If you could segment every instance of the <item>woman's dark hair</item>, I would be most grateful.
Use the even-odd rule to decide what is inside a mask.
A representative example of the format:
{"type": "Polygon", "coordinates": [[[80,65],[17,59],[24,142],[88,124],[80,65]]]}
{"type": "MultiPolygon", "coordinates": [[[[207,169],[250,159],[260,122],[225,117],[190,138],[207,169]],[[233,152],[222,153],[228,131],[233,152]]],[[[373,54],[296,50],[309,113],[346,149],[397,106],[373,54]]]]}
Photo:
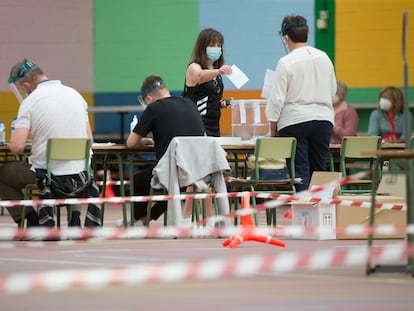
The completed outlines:
{"type": "Polygon", "coordinates": [[[205,69],[207,68],[208,59],[206,51],[207,46],[214,44],[220,44],[222,49],[222,54],[218,60],[213,63],[214,68],[217,69],[224,65],[224,48],[223,50],[224,42],[224,38],[222,34],[218,31],[212,28],[208,28],[201,31],[198,36],[196,43],[193,50],[190,63],[193,62],[199,63],[202,68],[205,69]]]}

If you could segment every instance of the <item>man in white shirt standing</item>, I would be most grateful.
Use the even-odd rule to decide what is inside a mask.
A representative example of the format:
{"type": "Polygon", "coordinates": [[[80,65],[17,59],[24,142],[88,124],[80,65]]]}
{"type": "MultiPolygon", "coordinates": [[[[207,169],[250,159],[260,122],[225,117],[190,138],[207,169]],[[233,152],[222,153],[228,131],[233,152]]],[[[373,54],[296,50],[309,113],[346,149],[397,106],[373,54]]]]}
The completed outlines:
{"type": "Polygon", "coordinates": [[[266,108],[266,115],[271,127],[271,136],[288,136],[297,138],[297,146],[295,164],[296,176],[302,179],[302,183],[296,186],[297,191],[307,190],[312,172],[326,170],[326,164],[333,125],[334,125],[333,98],[336,92],[336,81],[333,64],[325,52],[307,45],[308,33],[307,21],[303,16],[290,15],[283,18],[280,32],[283,41],[290,53],[279,60],[276,69],[274,83],[266,108]]]}

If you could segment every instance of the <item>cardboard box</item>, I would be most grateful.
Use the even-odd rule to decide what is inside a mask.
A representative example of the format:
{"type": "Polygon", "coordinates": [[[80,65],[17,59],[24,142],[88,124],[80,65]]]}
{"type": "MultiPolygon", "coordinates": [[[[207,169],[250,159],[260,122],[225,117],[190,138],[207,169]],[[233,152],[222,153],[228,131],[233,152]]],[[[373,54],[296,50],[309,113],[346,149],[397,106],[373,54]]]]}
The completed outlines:
{"type": "Polygon", "coordinates": [[[335,230],[336,226],[336,222],[335,205],[329,204],[314,204],[307,202],[292,202],[292,225],[307,228],[317,228],[328,229],[327,232],[320,232],[300,234],[293,234],[291,238],[304,239],[325,240],[332,239],[336,239],[336,235],[335,230]]]}
{"type": "MultiPolygon", "coordinates": [[[[312,228],[329,229],[324,232],[316,232],[313,234],[308,233],[306,234],[295,234],[291,238],[306,239],[324,240],[331,239],[336,239],[336,235],[335,231],[336,227],[336,205],[323,203],[315,204],[308,202],[292,202],[292,225],[306,228],[308,227],[312,228]]],[[[341,172],[314,172],[310,182],[309,189],[315,186],[326,185],[341,178],[341,172]]],[[[331,198],[335,196],[340,188],[329,186],[323,191],[317,193],[314,197],[327,198],[331,198]]]]}
{"type": "Polygon", "coordinates": [[[386,195],[391,196],[406,197],[406,180],[407,176],[404,174],[391,174],[383,173],[382,178],[377,190],[377,194],[386,195]]]}
{"type": "MultiPolygon", "coordinates": [[[[370,208],[358,207],[352,206],[338,205],[336,208],[336,227],[343,227],[351,225],[369,225],[369,218],[370,208]]],[[[385,224],[390,224],[398,226],[405,226],[407,223],[406,211],[379,209],[375,209],[375,220],[374,225],[385,224]]],[[[387,196],[377,195],[376,199],[377,203],[388,203],[401,204],[406,202],[405,197],[393,196],[387,196]]],[[[342,195],[337,197],[338,199],[350,201],[366,202],[370,202],[372,196],[368,195],[342,195]]],[[[341,233],[337,233],[336,239],[367,239],[369,235],[349,235],[341,233]]],[[[376,239],[386,239],[405,238],[406,234],[379,235],[377,234],[373,236],[376,239]]]]}

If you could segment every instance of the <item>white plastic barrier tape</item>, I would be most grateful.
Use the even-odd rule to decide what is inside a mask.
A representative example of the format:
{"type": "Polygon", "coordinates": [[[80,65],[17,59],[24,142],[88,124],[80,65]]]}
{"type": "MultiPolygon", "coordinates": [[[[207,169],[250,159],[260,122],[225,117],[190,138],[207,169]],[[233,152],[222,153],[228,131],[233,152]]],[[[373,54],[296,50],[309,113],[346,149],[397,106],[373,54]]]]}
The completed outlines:
{"type": "MultiPolygon", "coordinates": [[[[62,227],[60,230],[43,227],[34,227],[26,229],[0,228],[0,240],[5,241],[21,240],[25,241],[30,240],[82,240],[97,239],[104,240],[127,239],[164,238],[190,238],[227,237],[246,232],[247,228],[231,226],[220,228],[211,228],[200,226],[196,226],[192,228],[166,227],[129,227],[125,228],[107,227],[99,227],[92,229],[88,228],[82,229],[78,227],[62,227]]],[[[284,236],[293,236],[311,234],[328,234],[332,233],[352,235],[371,234],[391,235],[394,234],[414,234],[414,225],[403,226],[387,225],[384,224],[371,227],[362,225],[352,225],[334,228],[293,226],[281,227],[258,227],[248,228],[249,232],[255,235],[284,236]]],[[[0,243],[0,248],[9,246],[5,246],[0,243]]]]}
{"type": "MultiPolygon", "coordinates": [[[[221,198],[225,197],[229,198],[242,197],[244,192],[231,192],[229,193],[203,193],[191,194],[169,195],[141,196],[98,198],[84,198],[32,200],[8,200],[0,201],[0,206],[7,207],[21,206],[58,205],[85,204],[91,203],[95,204],[104,203],[115,203],[113,204],[123,203],[157,201],[195,199],[206,199],[221,198]]],[[[315,203],[340,204],[344,205],[365,207],[370,208],[371,202],[362,202],[345,200],[331,199],[327,199],[311,197],[314,194],[336,186],[340,186],[346,184],[355,179],[358,179],[366,175],[369,172],[359,172],[359,173],[351,175],[323,185],[314,187],[310,190],[303,191],[299,192],[294,195],[288,195],[264,193],[256,192],[249,195],[261,198],[274,199],[274,200],[257,206],[253,209],[243,211],[240,213],[251,213],[255,210],[263,210],[276,207],[294,201],[307,201],[315,203]]],[[[374,207],[378,208],[402,210],[406,210],[406,204],[377,203],[374,207]]],[[[232,213],[229,217],[234,217],[232,213]]]]}
{"type": "MultiPolygon", "coordinates": [[[[242,197],[243,192],[238,193],[207,193],[191,194],[169,195],[141,196],[120,197],[100,198],[99,197],[93,198],[78,198],[66,199],[22,200],[4,200],[0,201],[0,206],[5,207],[21,206],[56,205],[87,204],[90,203],[96,204],[103,203],[125,203],[136,202],[159,201],[174,200],[178,199],[182,200],[189,199],[207,199],[227,197],[229,198],[234,197],[242,197]]],[[[360,172],[327,184],[308,191],[299,192],[294,196],[281,196],[279,197],[288,202],[287,200],[297,200],[303,196],[306,196],[310,193],[316,193],[322,191],[326,187],[330,187],[333,185],[343,185],[354,179],[358,179],[367,174],[367,172],[360,172]]],[[[278,194],[273,196],[269,196],[269,198],[279,198],[278,194]]]]}
{"type": "Polygon", "coordinates": [[[0,293],[13,294],[22,294],[35,291],[63,291],[84,288],[102,288],[116,285],[131,286],[157,282],[162,283],[168,283],[183,282],[192,280],[207,281],[229,277],[245,277],[252,276],[262,273],[283,273],[301,270],[311,270],[326,269],[336,266],[350,266],[366,264],[368,258],[384,263],[402,259],[414,252],[404,242],[370,249],[366,248],[332,249],[324,249],[311,252],[280,252],[272,256],[254,255],[247,255],[230,258],[211,258],[198,261],[178,261],[159,264],[145,264],[129,265],[124,267],[108,269],[100,268],[80,270],[60,270],[32,273],[16,273],[0,279],[0,293]]]}
{"type": "MultiPolygon", "coordinates": [[[[129,185],[130,183],[130,181],[128,180],[124,180],[123,183],[120,181],[114,181],[110,180],[112,181],[106,181],[106,186],[111,185],[129,185]]],[[[102,181],[96,181],[96,184],[100,186],[101,186],[105,183],[102,181]]]]}
{"type": "MultiPolygon", "coordinates": [[[[113,204],[123,203],[157,201],[194,199],[206,199],[221,198],[225,197],[230,198],[241,197],[244,192],[231,192],[229,193],[206,193],[192,194],[170,195],[140,196],[121,197],[99,198],[84,198],[62,199],[28,200],[8,200],[0,201],[0,206],[7,207],[21,206],[58,205],[85,204],[91,203],[95,204],[106,203],[115,203],[113,204]]],[[[264,204],[258,205],[253,209],[258,210],[262,210],[279,206],[293,201],[297,201],[317,203],[338,204],[350,206],[357,206],[367,208],[371,207],[371,202],[366,202],[335,199],[328,199],[313,197],[309,197],[306,192],[302,194],[292,195],[273,194],[267,193],[256,192],[249,195],[260,198],[274,199],[274,201],[265,202],[264,204]]],[[[374,208],[401,210],[405,211],[407,209],[406,204],[376,203],[374,208]]]]}

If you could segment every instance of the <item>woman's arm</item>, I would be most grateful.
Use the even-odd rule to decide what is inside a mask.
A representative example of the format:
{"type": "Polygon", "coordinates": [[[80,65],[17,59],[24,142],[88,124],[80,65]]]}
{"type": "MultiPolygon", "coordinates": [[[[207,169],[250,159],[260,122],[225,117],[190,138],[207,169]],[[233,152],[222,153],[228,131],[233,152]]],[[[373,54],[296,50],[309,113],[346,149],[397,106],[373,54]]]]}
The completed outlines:
{"type": "Polygon", "coordinates": [[[218,76],[224,74],[231,74],[232,70],[230,66],[224,65],[218,69],[202,69],[200,65],[196,63],[192,63],[187,67],[186,78],[186,86],[192,87],[198,84],[201,84],[214,79],[218,76]]]}

